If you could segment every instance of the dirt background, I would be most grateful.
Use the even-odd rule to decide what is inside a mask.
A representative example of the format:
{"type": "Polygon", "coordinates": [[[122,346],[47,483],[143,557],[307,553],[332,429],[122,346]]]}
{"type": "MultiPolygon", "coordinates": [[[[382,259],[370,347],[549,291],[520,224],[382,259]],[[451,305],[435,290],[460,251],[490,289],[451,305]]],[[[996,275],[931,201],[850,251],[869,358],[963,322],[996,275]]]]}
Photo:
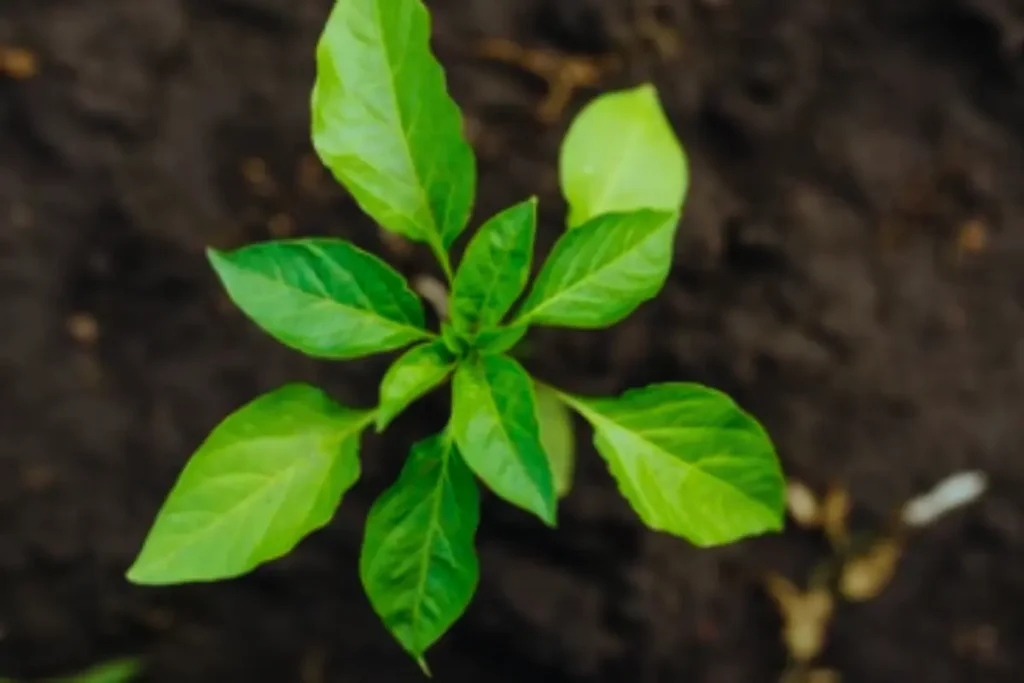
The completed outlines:
{"type": "MultiPolygon", "coordinates": [[[[482,171],[477,219],[536,191],[542,196],[542,250],[559,234],[564,209],[556,187],[557,146],[571,114],[595,92],[653,79],[690,154],[693,183],[671,280],[661,297],[615,328],[598,334],[548,330],[532,336],[530,366],[545,378],[578,391],[610,392],[653,380],[698,380],[729,390],[770,428],[788,472],[818,487],[835,479],[851,487],[859,521],[871,525],[912,494],[965,466],[987,471],[993,486],[984,500],[912,538],[894,581],[877,601],[840,607],[823,661],[850,683],[1020,681],[1024,666],[1024,230],[1024,8],[1010,0],[679,0],[654,5],[636,0],[434,0],[437,48],[472,126],[482,171]],[[576,55],[617,53],[625,67],[574,98],[553,126],[536,121],[543,81],[473,54],[476,41],[487,36],[576,55]]],[[[226,304],[201,254],[204,245],[232,246],[287,233],[340,235],[396,259],[411,278],[429,269],[429,255],[386,242],[309,156],[307,98],[313,75],[312,51],[330,0],[2,0],[0,44],[35,53],[38,73],[0,72],[0,674],[47,677],[128,653],[145,656],[149,682],[420,682],[420,675],[375,619],[358,585],[357,558],[364,516],[375,495],[392,481],[409,442],[438,428],[447,406],[443,393],[422,401],[384,437],[367,440],[363,477],[332,525],[309,539],[291,556],[239,581],[155,591],[130,587],[123,577],[160,503],[190,452],[220,418],[259,393],[292,380],[314,381],[351,405],[370,405],[389,356],[343,364],[317,364],[276,345],[226,304]]],[[[581,428],[582,463],[556,532],[489,498],[480,535],[482,586],[467,615],[431,655],[438,681],[759,683],[777,681],[785,663],[777,616],[755,577],[771,566],[802,582],[822,543],[800,530],[705,552],[643,529],[618,495],[581,428]]]]}

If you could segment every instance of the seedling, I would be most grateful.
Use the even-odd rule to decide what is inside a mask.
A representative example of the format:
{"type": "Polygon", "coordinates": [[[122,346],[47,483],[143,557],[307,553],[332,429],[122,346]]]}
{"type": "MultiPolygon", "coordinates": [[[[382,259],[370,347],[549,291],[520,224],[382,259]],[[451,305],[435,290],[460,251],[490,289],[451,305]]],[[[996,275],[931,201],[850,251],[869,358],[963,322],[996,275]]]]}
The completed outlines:
{"type": "Polygon", "coordinates": [[[440,432],[415,443],[398,479],[372,507],[367,522],[359,569],[370,603],[399,642],[426,669],[424,654],[463,613],[477,586],[479,571],[474,541],[479,519],[479,484],[554,527],[559,494],[569,490],[573,455],[571,409],[594,427],[595,445],[625,497],[647,526],[707,547],[782,528],[784,482],[771,442],[759,424],[720,392],[692,383],[666,381],[605,399],[575,395],[541,384],[507,353],[532,325],[597,329],[618,323],[658,293],[669,275],[675,236],[688,183],[685,156],[650,85],[608,94],[589,104],[571,125],[560,156],[561,185],[570,209],[568,225],[526,295],[537,221],[536,198],[529,198],[482,222],[455,268],[451,249],[467,227],[475,194],[477,162],[463,134],[460,110],[448,95],[444,72],[429,49],[429,15],[420,0],[346,0],[335,5],[317,49],[318,74],[312,95],[312,139],[320,158],[368,215],[384,228],[431,248],[451,290],[439,332],[427,330],[424,307],[398,272],[381,260],[341,239],[297,239],[256,244],[233,252],[209,251],[210,261],[231,298],[249,318],[279,341],[316,359],[342,360],[409,347],[384,375],[375,409],[342,407],[312,385],[291,384],[259,397],[224,420],[194,454],[168,497],[128,577],[140,585],[198,582],[236,577],[291,551],[302,538],[327,523],[360,474],[359,438],[371,425],[381,431],[413,402],[452,378],[452,414],[440,432]]]}

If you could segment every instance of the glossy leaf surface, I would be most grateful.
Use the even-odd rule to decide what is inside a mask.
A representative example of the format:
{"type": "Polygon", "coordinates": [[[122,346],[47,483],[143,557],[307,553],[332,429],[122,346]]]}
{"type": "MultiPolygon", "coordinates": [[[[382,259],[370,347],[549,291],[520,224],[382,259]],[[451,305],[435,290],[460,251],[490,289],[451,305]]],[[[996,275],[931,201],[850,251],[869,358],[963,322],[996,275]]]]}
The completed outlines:
{"type": "Polygon", "coordinates": [[[674,239],[678,221],[677,214],[645,210],[635,212],[605,214],[561,236],[547,259],[517,317],[517,322],[590,329],[608,326],[624,319],[642,303],[654,297],[664,285],[671,267],[674,239]]]}
{"type": "Polygon", "coordinates": [[[557,499],[551,470],[541,442],[532,379],[518,363],[504,356],[482,356],[459,365],[453,384],[452,432],[461,452],[472,470],[498,495],[513,504],[535,514],[550,526],[555,524],[557,499]]]}
{"type": "Polygon", "coordinates": [[[624,496],[649,527],[684,537],[700,547],[730,543],[744,537],[782,529],[784,509],[784,479],[770,439],[758,423],[738,407],[727,395],[694,383],[666,383],[628,391],[618,398],[594,399],[569,398],[595,429],[595,446],[606,461],[624,496]]]}
{"type": "Polygon", "coordinates": [[[454,367],[454,359],[442,339],[412,348],[396,360],[389,369],[382,380],[377,418],[377,426],[380,431],[415,400],[443,382],[454,367]]]}
{"type": "Polygon", "coordinates": [[[497,326],[524,290],[530,271],[536,226],[536,198],[531,198],[499,213],[481,226],[468,246],[453,283],[451,308],[454,325],[463,333],[471,334],[497,326]]]}
{"type": "Polygon", "coordinates": [[[569,227],[576,227],[604,213],[652,209],[677,213],[681,211],[689,183],[686,156],[660,104],[656,90],[652,85],[646,84],[635,88],[603,94],[584,107],[571,124],[562,145],[559,168],[561,184],[569,206],[569,227]]]}
{"type": "Polygon", "coordinates": [[[415,444],[397,482],[380,497],[369,513],[360,563],[360,576],[373,607],[400,644],[426,668],[422,658],[426,650],[441,637],[465,610],[477,586],[479,571],[474,539],[479,520],[479,493],[473,476],[448,437],[440,435],[415,444]]]}
{"type": "Polygon", "coordinates": [[[317,48],[317,77],[312,96],[312,135],[315,148],[324,163],[377,223],[409,238],[429,244],[440,257],[466,226],[474,198],[476,177],[474,153],[463,135],[461,113],[447,91],[444,71],[430,50],[430,17],[421,0],[347,0],[335,3],[317,48]]]}
{"type": "Polygon", "coordinates": [[[227,253],[210,249],[208,255],[229,296],[246,315],[275,339],[312,357],[332,359],[346,359],[394,349],[426,336],[423,307],[402,276],[378,258],[342,240],[332,239],[300,239],[260,243],[227,253]]]}
{"type": "Polygon", "coordinates": [[[133,583],[154,585],[207,581],[236,577],[289,552],[306,535],[328,523],[343,495],[359,477],[358,437],[372,418],[372,413],[343,408],[315,387],[295,383],[264,395],[230,415],[212,433],[191,458],[163,506],[128,577],[133,583]]]}

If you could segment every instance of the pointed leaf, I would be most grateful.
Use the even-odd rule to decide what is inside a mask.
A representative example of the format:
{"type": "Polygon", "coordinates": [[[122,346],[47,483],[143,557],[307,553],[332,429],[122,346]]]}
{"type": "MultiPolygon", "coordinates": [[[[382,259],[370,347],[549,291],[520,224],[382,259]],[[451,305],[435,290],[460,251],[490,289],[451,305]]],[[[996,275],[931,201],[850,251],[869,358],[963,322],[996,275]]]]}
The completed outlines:
{"type": "Polygon", "coordinates": [[[515,322],[581,328],[600,328],[619,322],[660,291],[670,271],[678,214],[641,210],[636,212],[604,214],[563,235],[554,246],[515,322]]]}
{"type": "Polygon", "coordinates": [[[530,198],[496,215],[481,226],[468,247],[455,277],[452,293],[452,315],[454,326],[463,333],[472,334],[498,325],[524,290],[529,275],[536,227],[536,198],[530,198]]]}
{"type": "Polygon", "coordinates": [[[466,609],[477,586],[479,571],[474,539],[479,520],[479,493],[472,475],[448,436],[439,434],[415,445],[397,482],[381,496],[370,511],[360,562],[361,579],[373,607],[400,644],[422,664],[425,651],[443,635],[466,609]]]}
{"type": "Polygon", "coordinates": [[[372,413],[343,408],[313,386],[293,384],[264,395],[227,417],[192,456],[163,506],[128,577],[133,583],[154,585],[206,581],[236,577],[289,552],[306,535],[328,523],[343,495],[359,477],[360,467],[357,455],[359,434],[372,419],[372,413]]]}
{"type": "Polygon", "coordinates": [[[423,306],[400,274],[378,258],[344,241],[335,239],[300,239],[260,243],[229,253],[209,250],[209,258],[230,297],[248,317],[277,340],[312,357],[334,359],[346,359],[394,349],[426,336],[423,306]]]}
{"type": "Polygon", "coordinates": [[[312,96],[312,140],[321,159],[369,215],[386,228],[432,246],[440,257],[467,224],[475,191],[476,174],[474,153],[463,135],[461,112],[448,94],[444,71],[430,50],[430,17],[421,0],[347,0],[335,3],[317,48],[317,77],[312,96]]]}
{"type": "Polygon", "coordinates": [[[595,427],[595,446],[606,461],[624,496],[648,527],[683,537],[700,546],[727,544],[744,537],[782,529],[784,507],[784,479],[769,437],[755,420],[738,408],[726,394],[695,384],[667,382],[625,392],[620,398],[586,399],[575,397],[566,399],[595,427]]]}
{"type": "Polygon", "coordinates": [[[635,88],[603,94],[584,107],[572,123],[564,139],[560,156],[560,177],[562,188],[570,208],[569,227],[576,227],[604,213],[652,209],[677,213],[681,210],[688,186],[688,173],[685,153],[665,115],[653,85],[646,84],[635,88]]]}
{"type": "Polygon", "coordinates": [[[380,403],[377,416],[378,431],[382,430],[399,414],[415,400],[442,383],[454,367],[455,361],[442,339],[430,343],[420,345],[411,349],[397,359],[384,376],[380,390],[380,403]]]}
{"type": "Polygon", "coordinates": [[[504,356],[484,356],[458,365],[453,385],[452,432],[461,452],[472,470],[500,497],[538,516],[549,525],[554,526],[557,500],[551,471],[541,442],[532,379],[518,363],[504,356]]]}
{"type": "Polygon", "coordinates": [[[536,385],[537,413],[541,439],[550,464],[558,497],[564,497],[571,489],[575,465],[575,431],[570,411],[558,396],[557,392],[543,385],[536,385]]]}

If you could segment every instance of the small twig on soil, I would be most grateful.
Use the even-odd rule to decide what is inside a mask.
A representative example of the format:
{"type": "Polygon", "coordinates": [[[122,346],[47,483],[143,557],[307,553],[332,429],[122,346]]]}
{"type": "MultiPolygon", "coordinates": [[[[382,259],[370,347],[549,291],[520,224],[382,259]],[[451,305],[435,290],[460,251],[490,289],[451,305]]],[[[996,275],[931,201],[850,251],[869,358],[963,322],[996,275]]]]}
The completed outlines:
{"type": "Polygon", "coordinates": [[[852,504],[849,492],[839,484],[833,484],[827,491],[822,504],[822,526],[825,534],[835,552],[842,553],[848,548],[850,541],[848,522],[852,504]]]}
{"type": "Polygon", "coordinates": [[[788,578],[776,573],[770,573],[763,578],[767,591],[775,603],[783,622],[783,640],[792,659],[800,663],[810,662],[819,654],[823,647],[834,610],[834,599],[826,587],[813,587],[806,592],[801,592],[788,578]]]}
{"type": "Polygon", "coordinates": [[[548,89],[547,95],[537,106],[536,115],[543,124],[552,125],[559,120],[577,89],[597,86],[605,77],[621,68],[621,62],[617,56],[597,57],[588,57],[569,55],[545,48],[526,48],[503,38],[486,38],[478,44],[476,52],[478,56],[522,69],[546,82],[548,89]]]}

